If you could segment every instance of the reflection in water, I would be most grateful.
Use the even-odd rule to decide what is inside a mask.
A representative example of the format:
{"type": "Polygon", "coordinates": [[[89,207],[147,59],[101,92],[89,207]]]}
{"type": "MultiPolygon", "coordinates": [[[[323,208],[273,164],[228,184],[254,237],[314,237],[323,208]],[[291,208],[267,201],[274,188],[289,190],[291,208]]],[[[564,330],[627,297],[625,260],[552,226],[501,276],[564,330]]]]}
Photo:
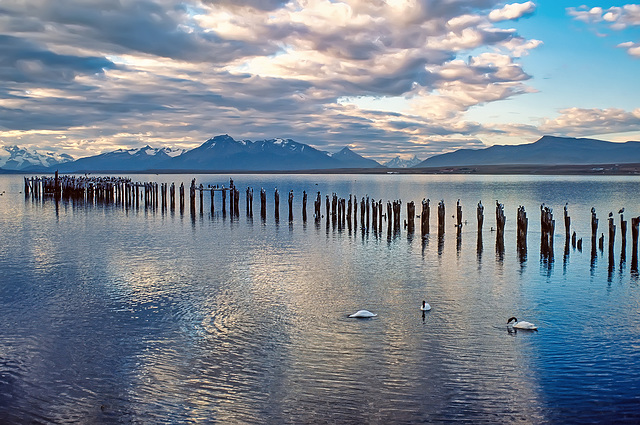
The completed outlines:
{"type": "MultiPolygon", "coordinates": [[[[613,276],[619,284],[606,288],[609,269],[597,266],[594,239],[591,256],[575,252],[563,263],[567,273],[525,268],[526,255],[509,222],[495,246],[498,261],[482,264],[483,237],[439,238],[435,247],[427,234],[419,245],[402,228],[381,238],[379,231],[315,221],[315,233],[295,216],[285,231],[276,224],[273,210],[261,217],[260,226],[220,213],[181,216],[114,206],[25,201],[0,203],[0,269],[2,273],[0,307],[0,421],[10,423],[43,422],[143,422],[296,423],[553,422],[610,422],[623,417],[635,422],[640,414],[634,399],[640,378],[638,354],[640,319],[632,313],[640,301],[636,275],[614,266],[613,276]],[[539,334],[505,332],[505,320],[512,315],[523,316],[541,325],[539,334]],[[375,320],[351,321],[345,315],[363,307],[379,313],[375,320]],[[426,297],[434,308],[428,315],[419,313],[419,303],[426,297]],[[569,321],[590,324],[566,330],[569,321]],[[529,401],[525,404],[513,403],[515,394],[529,401]]],[[[359,177],[358,193],[380,194],[386,199],[422,199],[427,191],[440,199],[440,189],[473,206],[478,193],[487,191],[511,205],[538,203],[537,194],[557,192],[504,178],[485,186],[456,184],[451,175],[426,188],[424,175],[394,186],[394,176],[359,177]]],[[[323,193],[334,191],[341,196],[354,192],[353,177],[319,176],[257,177],[248,185],[295,189],[297,194],[319,182],[323,193]]],[[[575,218],[578,231],[587,234],[589,222],[575,218]]]]}

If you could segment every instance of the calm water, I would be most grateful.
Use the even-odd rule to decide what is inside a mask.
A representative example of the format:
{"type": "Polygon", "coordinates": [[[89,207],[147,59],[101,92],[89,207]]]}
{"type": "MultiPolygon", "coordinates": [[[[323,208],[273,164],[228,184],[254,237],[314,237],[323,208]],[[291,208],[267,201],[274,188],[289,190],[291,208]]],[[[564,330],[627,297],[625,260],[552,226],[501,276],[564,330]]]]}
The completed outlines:
{"type": "MultiPolygon", "coordinates": [[[[409,423],[432,422],[521,423],[640,422],[640,287],[632,266],[630,223],[626,249],[622,256],[619,229],[612,260],[606,248],[591,256],[590,209],[595,206],[604,233],[608,214],[624,207],[626,219],[640,215],[637,177],[374,176],[280,176],[234,175],[241,196],[239,219],[222,215],[219,198],[212,216],[206,194],[203,215],[157,210],[24,199],[22,176],[0,176],[0,376],[0,423],[409,423]],[[315,191],[327,194],[370,196],[377,199],[432,200],[431,237],[386,234],[349,230],[312,221],[315,191]],[[554,260],[541,259],[539,208],[542,202],[554,208],[556,223],[554,260]],[[524,204],[530,221],[526,259],[518,256],[515,239],[517,206],[524,204]],[[568,202],[574,230],[585,240],[582,252],[570,247],[565,254],[562,208],[568,202]],[[494,200],[506,205],[505,253],[496,250],[494,200]],[[445,199],[448,221],[443,241],[436,237],[435,205],[445,199]],[[505,320],[512,316],[538,324],[539,332],[509,332],[505,320]],[[485,223],[482,244],[478,243],[474,208],[479,199],[485,204],[485,223]],[[467,224],[457,239],[452,218],[459,197],[467,224]],[[255,189],[254,219],[246,218],[243,191],[248,185],[255,189]],[[269,212],[264,222],[259,218],[259,187],[267,188],[269,212]],[[348,319],[347,315],[365,307],[379,315],[371,320],[348,319]],[[280,222],[273,220],[273,188],[281,191],[280,222]],[[302,190],[310,192],[306,225],[300,214],[302,190]],[[294,189],[294,221],[289,224],[286,195],[294,189]],[[423,317],[418,307],[425,298],[434,308],[423,317]]],[[[139,181],[189,182],[193,175],[132,176],[139,181]]],[[[228,185],[229,175],[197,175],[197,183],[228,185]]]]}

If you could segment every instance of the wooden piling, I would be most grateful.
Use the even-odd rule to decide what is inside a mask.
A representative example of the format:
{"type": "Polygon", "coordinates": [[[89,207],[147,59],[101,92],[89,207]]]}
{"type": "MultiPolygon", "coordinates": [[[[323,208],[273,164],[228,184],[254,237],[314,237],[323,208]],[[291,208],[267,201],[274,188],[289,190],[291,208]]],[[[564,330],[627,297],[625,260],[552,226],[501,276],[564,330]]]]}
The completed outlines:
{"type": "Polygon", "coordinates": [[[596,214],[595,207],[591,207],[591,220],[592,240],[594,240],[595,241],[597,233],[598,225],[598,220],[596,216],[596,214]]]}
{"type": "Polygon", "coordinates": [[[638,238],[640,221],[640,217],[635,217],[631,219],[632,246],[632,250],[631,271],[633,273],[638,274],[638,238]]]}
{"type": "Polygon", "coordinates": [[[289,214],[289,222],[292,222],[293,220],[293,199],[294,197],[293,190],[290,190],[288,198],[288,204],[289,210],[288,208],[289,214]]]}
{"type": "Polygon", "coordinates": [[[302,215],[303,223],[307,221],[307,212],[306,208],[307,200],[307,195],[306,191],[303,191],[302,208],[302,215]]]}
{"type": "Polygon", "coordinates": [[[275,218],[276,222],[279,221],[279,193],[277,188],[276,187],[274,194],[274,208],[275,218]]]}
{"type": "Polygon", "coordinates": [[[462,207],[460,204],[460,199],[457,200],[456,209],[456,216],[457,222],[456,227],[461,228],[462,228],[462,207]]]}
{"type": "Polygon", "coordinates": [[[441,200],[438,205],[438,236],[440,236],[444,235],[445,231],[445,207],[444,200],[441,200]]]}
{"type": "Polygon", "coordinates": [[[570,227],[571,219],[569,215],[568,214],[568,203],[566,203],[564,207],[564,216],[565,234],[565,238],[568,240],[570,236],[570,227]]]}
{"type": "Polygon", "coordinates": [[[407,225],[408,223],[407,230],[409,234],[414,233],[415,229],[415,203],[411,200],[407,205],[407,225]]]}
{"type": "Polygon", "coordinates": [[[266,219],[266,192],[264,188],[261,188],[260,194],[261,210],[260,214],[263,221],[266,219]]]}
{"type": "Polygon", "coordinates": [[[429,230],[430,208],[430,199],[424,199],[424,197],[422,201],[421,222],[421,233],[423,237],[429,234],[429,230]]]}

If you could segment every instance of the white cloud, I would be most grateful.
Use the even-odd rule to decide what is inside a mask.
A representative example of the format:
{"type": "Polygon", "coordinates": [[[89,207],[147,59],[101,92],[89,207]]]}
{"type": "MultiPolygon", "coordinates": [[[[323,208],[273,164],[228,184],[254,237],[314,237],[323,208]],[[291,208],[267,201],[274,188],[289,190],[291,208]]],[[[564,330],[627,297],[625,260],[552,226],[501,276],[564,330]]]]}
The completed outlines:
{"type": "Polygon", "coordinates": [[[617,108],[596,109],[574,108],[570,108],[559,111],[560,115],[555,118],[545,120],[539,128],[543,133],[560,134],[571,136],[589,136],[595,134],[601,134],[636,131],[640,130],[640,108],[629,111],[617,108]]]}
{"type": "Polygon", "coordinates": [[[492,10],[489,15],[489,19],[494,22],[502,21],[507,20],[513,20],[518,19],[526,15],[532,14],[535,11],[536,7],[535,3],[532,1],[528,1],[524,3],[516,3],[508,4],[499,9],[492,10]]]}

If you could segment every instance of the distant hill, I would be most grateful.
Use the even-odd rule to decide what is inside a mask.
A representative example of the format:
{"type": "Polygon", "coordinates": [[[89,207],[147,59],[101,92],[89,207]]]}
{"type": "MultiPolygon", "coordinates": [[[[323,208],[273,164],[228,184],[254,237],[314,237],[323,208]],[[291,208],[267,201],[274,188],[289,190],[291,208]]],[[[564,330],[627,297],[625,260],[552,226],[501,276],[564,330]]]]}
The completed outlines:
{"type": "Polygon", "coordinates": [[[431,157],[415,166],[416,168],[427,167],[450,167],[484,165],[530,165],[534,164],[555,165],[575,165],[635,163],[640,162],[640,142],[632,141],[624,143],[616,143],[593,139],[546,136],[531,144],[504,146],[498,145],[483,149],[462,149],[452,152],[431,157]]]}
{"type": "Polygon", "coordinates": [[[340,162],[341,168],[379,168],[384,167],[374,160],[365,158],[349,149],[348,147],[344,147],[343,149],[338,152],[330,156],[340,162]]]}
{"type": "Polygon", "coordinates": [[[73,161],[73,157],[67,154],[58,154],[51,152],[44,152],[23,148],[16,146],[0,146],[0,169],[11,171],[32,170],[39,170],[62,163],[73,161]]]}
{"type": "Polygon", "coordinates": [[[391,168],[409,168],[414,166],[420,163],[422,161],[418,157],[414,155],[410,160],[404,160],[397,156],[391,160],[382,164],[386,167],[391,168]]]}
{"type": "Polygon", "coordinates": [[[156,168],[173,158],[182,155],[185,151],[180,149],[162,148],[153,148],[149,146],[136,149],[118,149],[118,150],[93,156],[81,158],[75,161],[51,167],[61,172],[88,172],[111,171],[141,171],[156,168]]]}

